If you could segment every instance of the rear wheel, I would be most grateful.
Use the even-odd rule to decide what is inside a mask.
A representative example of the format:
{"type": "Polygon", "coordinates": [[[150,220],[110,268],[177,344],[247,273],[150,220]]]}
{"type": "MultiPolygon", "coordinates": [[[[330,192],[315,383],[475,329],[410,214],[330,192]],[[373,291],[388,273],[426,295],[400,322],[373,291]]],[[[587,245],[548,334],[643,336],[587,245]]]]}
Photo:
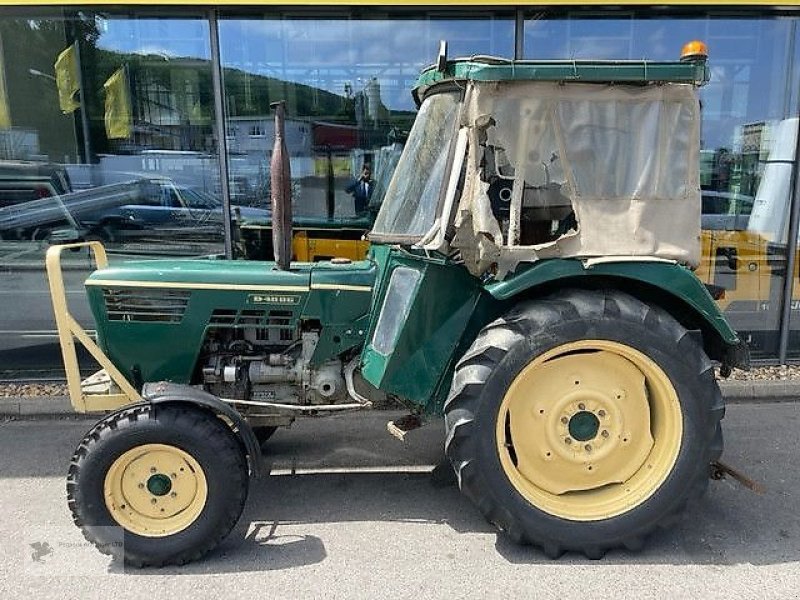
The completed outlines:
{"type": "Polygon", "coordinates": [[[67,481],[68,502],[75,522],[82,530],[85,537],[101,550],[135,566],[160,566],[168,564],[182,564],[197,559],[218,544],[230,531],[240,517],[247,494],[248,474],[246,459],[240,445],[228,426],[211,413],[190,406],[136,406],[113,413],[95,425],[77,448],[72,460],[67,481]]]}
{"type": "Polygon", "coordinates": [[[451,394],[445,407],[447,434],[446,452],[456,470],[461,488],[488,518],[517,541],[538,544],[552,557],[571,549],[597,559],[612,547],[639,548],[650,531],[671,522],[691,497],[700,495],[707,485],[708,465],[722,453],[719,421],[725,412],[711,363],[696,340],[667,313],[619,292],[567,291],[543,300],[524,303],[485,328],[457,367],[451,394]]]}

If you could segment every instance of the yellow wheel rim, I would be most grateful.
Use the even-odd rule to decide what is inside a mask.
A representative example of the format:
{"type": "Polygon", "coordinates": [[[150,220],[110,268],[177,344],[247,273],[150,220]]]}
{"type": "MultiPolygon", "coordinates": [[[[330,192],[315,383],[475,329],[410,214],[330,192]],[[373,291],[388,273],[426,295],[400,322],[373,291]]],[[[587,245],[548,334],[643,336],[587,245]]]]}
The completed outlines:
{"type": "Polygon", "coordinates": [[[583,340],[560,346],[538,357],[524,368],[513,381],[502,401],[496,426],[497,447],[503,471],[519,493],[540,510],[568,520],[593,521],[613,517],[627,512],[646,501],[663,483],[675,465],[682,440],[683,422],[678,395],[668,377],[656,363],[639,351],[620,343],[603,340],[583,340]]]}
{"type": "Polygon", "coordinates": [[[113,519],[126,530],[138,535],[148,537],[162,537],[175,534],[185,529],[197,519],[205,506],[208,490],[205,474],[197,460],[184,451],[174,446],[162,444],[145,444],[129,450],[116,459],[107,472],[104,483],[105,503],[113,519]]]}

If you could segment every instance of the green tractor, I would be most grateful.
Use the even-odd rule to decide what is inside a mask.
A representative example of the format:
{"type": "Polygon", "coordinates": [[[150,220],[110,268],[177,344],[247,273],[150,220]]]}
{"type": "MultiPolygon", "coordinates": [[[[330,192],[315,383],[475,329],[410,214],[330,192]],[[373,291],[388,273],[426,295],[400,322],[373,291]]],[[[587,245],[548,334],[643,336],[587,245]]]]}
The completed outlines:
{"type": "MultiPolygon", "coordinates": [[[[510,61],[486,57],[441,61],[423,71],[413,91],[419,113],[371,233],[367,259],[287,263],[291,228],[276,227],[278,262],[205,259],[125,262],[109,267],[101,244],[90,242],[98,267],[85,282],[96,325],[96,345],[67,311],[59,260],[63,245],[49,249],[48,268],[71,396],[76,411],[110,411],[89,431],[72,458],[67,481],[69,508],[88,540],[134,566],[182,564],[203,556],[229,533],[243,512],[250,478],[261,475],[260,440],[299,417],[370,408],[378,394],[399,400],[419,419],[443,414],[446,431],[445,451],[461,489],[493,524],[516,542],[536,544],[552,558],[571,550],[596,559],[613,547],[640,548],[649,532],[666,524],[707,487],[710,465],[721,456],[723,405],[712,360],[726,376],[732,367],[748,367],[748,352],[691,269],[699,260],[700,207],[698,87],[708,80],[705,55],[700,52],[676,62],[510,61]],[[75,356],[75,340],[86,346],[104,368],[81,383],[75,356]]],[[[288,194],[275,194],[273,214],[287,215],[288,194]]],[[[414,419],[393,425],[397,432],[414,419]]]]}

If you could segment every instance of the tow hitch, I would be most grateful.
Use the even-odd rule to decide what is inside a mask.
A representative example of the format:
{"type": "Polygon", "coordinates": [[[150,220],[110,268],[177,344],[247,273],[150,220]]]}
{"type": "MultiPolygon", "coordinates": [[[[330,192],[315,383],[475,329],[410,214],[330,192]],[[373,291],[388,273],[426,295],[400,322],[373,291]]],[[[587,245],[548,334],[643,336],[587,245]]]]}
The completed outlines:
{"type": "Polygon", "coordinates": [[[765,486],[749,478],[739,471],[719,461],[716,461],[710,464],[710,478],[713,480],[723,480],[727,476],[731,477],[748,489],[762,496],[766,491],[765,486]]]}

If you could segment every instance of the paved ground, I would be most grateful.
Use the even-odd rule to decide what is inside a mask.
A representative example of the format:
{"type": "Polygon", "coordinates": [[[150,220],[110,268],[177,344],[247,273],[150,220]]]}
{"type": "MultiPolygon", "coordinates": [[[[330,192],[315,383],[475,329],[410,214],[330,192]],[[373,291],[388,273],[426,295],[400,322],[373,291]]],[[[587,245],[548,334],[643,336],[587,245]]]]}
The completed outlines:
{"type": "Polygon", "coordinates": [[[366,413],[304,423],[277,434],[269,444],[272,476],[253,485],[245,514],[233,535],[206,560],[181,568],[124,572],[85,544],[70,522],[64,498],[64,474],[71,451],[89,425],[88,421],[49,420],[0,423],[0,598],[127,598],[182,597],[205,598],[258,597],[321,598],[336,597],[391,598],[401,597],[560,598],[791,598],[800,597],[800,520],[797,516],[800,481],[797,459],[800,442],[800,403],[732,405],[726,419],[727,461],[766,485],[767,493],[761,497],[730,481],[712,482],[708,497],[690,509],[673,530],[658,533],[641,554],[614,551],[599,563],[569,555],[551,562],[534,549],[516,547],[494,532],[452,484],[429,473],[441,457],[441,422],[411,433],[405,446],[384,433],[385,413],[366,413]]]}

